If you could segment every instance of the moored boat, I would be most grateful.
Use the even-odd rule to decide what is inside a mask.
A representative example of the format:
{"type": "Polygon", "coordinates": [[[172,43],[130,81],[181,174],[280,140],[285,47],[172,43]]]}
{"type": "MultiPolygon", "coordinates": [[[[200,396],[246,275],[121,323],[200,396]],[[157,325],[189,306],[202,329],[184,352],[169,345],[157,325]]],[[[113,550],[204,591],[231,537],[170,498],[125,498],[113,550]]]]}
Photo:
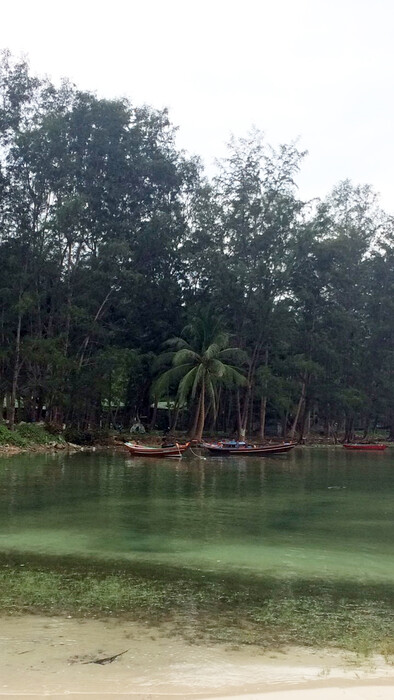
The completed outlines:
{"type": "Polygon", "coordinates": [[[251,445],[244,442],[228,441],[222,441],[224,442],[212,443],[203,442],[200,446],[206,449],[212,454],[217,455],[251,455],[260,456],[285,453],[289,451],[295,447],[297,443],[293,442],[265,445],[251,445]]]}
{"type": "Polygon", "coordinates": [[[128,449],[129,453],[135,456],[141,456],[159,458],[169,457],[174,458],[181,457],[185,450],[189,447],[190,443],[182,444],[175,443],[174,445],[164,446],[155,446],[141,445],[135,442],[127,442],[123,445],[128,449]]]}
{"type": "Polygon", "coordinates": [[[386,449],[387,445],[383,444],[353,443],[343,444],[343,447],[348,450],[353,450],[374,451],[382,451],[386,449]]]}

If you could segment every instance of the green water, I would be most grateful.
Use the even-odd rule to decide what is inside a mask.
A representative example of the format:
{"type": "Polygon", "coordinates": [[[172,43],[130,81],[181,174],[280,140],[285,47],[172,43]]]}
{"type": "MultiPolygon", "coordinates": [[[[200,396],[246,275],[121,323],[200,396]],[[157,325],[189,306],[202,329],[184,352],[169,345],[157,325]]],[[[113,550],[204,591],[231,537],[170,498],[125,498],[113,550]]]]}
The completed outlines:
{"type": "Polygon", "coordinates": [[[121,452],[106,452],[16,456],[0,460],[0,552],[52,556],[72,555],[88,561],[99,560],[157,565],[166,565],[209,572],[241,572],[252,577],[270,576],[286,579],[338,579],[370,584],[394,583],[394,450],[372,454],[347,453],[341,448],[300,448],[287,455],[271,458],[209,458],[202,460],[189,456],[180,461],[134,459],[121,452]]]}

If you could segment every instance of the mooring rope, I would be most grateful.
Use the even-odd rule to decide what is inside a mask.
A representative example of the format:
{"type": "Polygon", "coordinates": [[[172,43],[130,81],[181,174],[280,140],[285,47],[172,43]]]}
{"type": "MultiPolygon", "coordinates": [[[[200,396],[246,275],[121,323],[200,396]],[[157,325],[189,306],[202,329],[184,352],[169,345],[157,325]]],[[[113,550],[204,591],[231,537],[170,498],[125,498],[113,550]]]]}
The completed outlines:
{"type": "Polygon", "coordinates": [[[190,446],[189,449],[194,456],[202,460],[206,460],[207,458],[203,456],[199,455],[193,451],[193,450],[190,446]]]}

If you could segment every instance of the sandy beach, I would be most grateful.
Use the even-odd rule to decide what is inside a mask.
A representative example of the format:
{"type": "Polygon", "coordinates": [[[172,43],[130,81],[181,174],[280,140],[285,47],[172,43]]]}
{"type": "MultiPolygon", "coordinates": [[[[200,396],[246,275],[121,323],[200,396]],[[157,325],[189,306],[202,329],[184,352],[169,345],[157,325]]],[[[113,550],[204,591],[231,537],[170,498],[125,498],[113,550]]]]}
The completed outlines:
{"type": "Polygon", "coordinates": [[[165,627],[153,627],[123,620],[99,620],[25,615],[0,618],[0,657],[1,661],[0,694],[2,698],[14,698],[30,696],[55,698],[70,695],[74,698],[90,696],[99,699],[118,695],[129,696],[137,700],[171,700],[177,698],[241,698],[251,700],[264,696],[264,700],[283,700],[318,697],[322,700],[385,700],[394,696],[394,667],[381,656],[365,659],[336,650],[320,650],[294,648],[268,651],[254,646],[237,647],[226,644],[190,644],[180,637],[169,634],[165,627]]]}

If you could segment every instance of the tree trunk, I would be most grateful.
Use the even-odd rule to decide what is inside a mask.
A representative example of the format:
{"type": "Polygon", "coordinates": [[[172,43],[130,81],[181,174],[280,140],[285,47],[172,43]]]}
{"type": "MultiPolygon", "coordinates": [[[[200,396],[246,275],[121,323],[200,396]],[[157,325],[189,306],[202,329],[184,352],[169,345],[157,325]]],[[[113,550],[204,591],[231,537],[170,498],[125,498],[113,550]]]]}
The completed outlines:
{"type": "Polygon", "coordinates": [[[11,401],[11,395],[8,391],[5,396],[6,414],[6,418],[9,424],[10,419],[11,401]]]}
{"type": "Polygon", "coordinates": [[[205,425],[209,424],[208,425],[207,429],[209,433],[213,432],[214,428],[213,428],[215,420],[215,414],[212,402],[212,400],[210,400],[208,406],[206,410],[205,423],[205,425]]]}
{"type": "Polygon", "coordinates": [[[157,417],[158,402],[157,399],[155,399],[154,404],[154,406],[151,419],[149,426],[149,430],[153,430],[155,426],[157,417]]]}
{"type": "Polygon", "coordinates": [[[201,393],[200,413],[197,428],[196,439],[201,442],[204,427],[205,419],[205,382],[203,377],[201,393]]]}
{"type": "Polygon", "coordinates": [[[388,441],[394,441],[394,413],[391,417],[389,429],[388,441]]]}
{"type": "Polygon", "coordinates": [[[253,433],[254,427],[254,386],[252,386],[251,394],[250,398],[249,407],[249,416],[248,421],[245,427],[246,429],[246,433],[248,430],[248,425],[249,427],[249,434],[253,433]]]}
{"type": "MultiPolygon", "coordinates": [[[[80,351],[80,357],[78,365],[78,368],[81,369],[83,365],[85,354],[88,347],[90,340],[92,334],[88,333],[85,338],[82,344],[80,351]]],[[[95,315],[94,320],[94,324],[99,320],[102,313],[113,290],[110,289],[95,315]]]]}
{"type": "Polygon", "coordinates": [[[63,348],[64,357],[67,357],[68,353],[69,339],[70,335],[71,321],[72,295],[71,280],[72,256],[72,248],[71,241],[68,241],[67,269],[66,290],[66,313],[64,333],[64,350],[63,348]]]}
{"type": "Polygon", "coordinates": [[[231,422],[232,417],[233,405],[233,394],[232,392],[228,392],[228,406],[227,413],[225,421],[224,429],[227,435],[229,433],[230,427],[230,421],[233,426],[233,422],[231,422]]]}
{"type": "Polygon", "coordinates": [[[15,350],[15,358],[13,374],[12,381],[11,396],[11,400],[9,414],[9,426],[10,430],[14,430],[15,422],[16,401],[18,380],[20,368],[20,346],[21,332],[22,314],[19,310],[15,350]]]}
{"type": "Polygon", "coordinates": [[[219,417],[221,409],[222,397],[222,387],[219,387],[219,388],[216,405],[216,410],[213,411],[212,431],[218,430],[217,429],[218,417],[219,417]]]}
{"type": "Polygon", "coordinates": [[[195,413],[193,424],[190,432],[190,436],[192,439],[195,438],[196,433],[200,414],[201,403],[202,395],[200,394],[195,413]]]}
{"type": "Polygon", "coordinates": [[[338,429],[337,423],[333,421],[329,423],[329,437],[331,434],[334,440],[334,444],[337,445],[338,443],[338,434],[337,427],[338,429]]]}
{"type": "MultiPolygon", "coordinates": [[[[264,441],[265,437],[265,426],[266,416],[267,394],[267,380],[264,380],[262,387],[262,393],[260,405],[260,417],[259,432],[258,434],[261,441],[264,441]]],[[[266,369],[268,366],[268,347],[265,350],[264,363],[266,369]]]]}
{"type": "Polygon", "coordinates": [[[354,415],[346,416],[344,441],[345,443],[352,442],[354,438],[354,415]]]}
{"type": "Polygon", "coordinates": [[[282,439],[285,440],[286,440],[287,436],[287,430],[288,416],[288,412],[287,412],[283,415],[282,420],[282,439]]]}
{"type": "Polygon", "coordinates": [[[307,413],[305,425],[305,436],[308,437],[310,436],[311,430],[311,409],[309,409],[307,413]]]}
{"type": "Polygon", "coordinates": [[[310,430],[311,416],[311,410],[307,406],[305,400],[300,422],[299,439],[300,443],[304,440],[305,432],[308,436],[310,430]]]}
{"type": "Polygon", "coordinates": [[[242,420],[240,402],[240,398],[239,389],[237,389],[236,396],[236,405],[237,425],[238,439],[241,439],[242,427],[242,420]]]}
{"type": "Polygon", "coordinates": [[[179,405],[177,402],[174,408],[174,411],[171,424],[170,429],[171,432],[176,430],[176,426],[178,421],[179,415],[179,405]]]}
{"type": "Polygon", "coordinates": [[[255,373],[262,347],[261,337],[254,347],[247,375],[247,385],[242,412],[238,424],[238,436],[239,440],[244,440],[246,434],[251,397],[254,381],[255,373]]]}
{"type": "Polygon", "coordinates": [[[267,396],[263,396],[261,397],[260,408],[260,418],[259,437],[261,441],[264,441],[265,437],[265,426],[266,414],[267,396]]]}
{"type": "Polygon", "coordinates": [[[370,414],[367,414],[365,417],[364,421],[363,438],[365,441],[368,435],[370,423],[370,414]]]}
{"type": "Polygon", "coordinates": [[[110,429],[112,420],[112,372],[110,372],[109,383],[109,387],[108,406],[107,425],[107,429],[110,429]]]}
{"type": "Polygon", "coordinates": [[[296,412],[294,420],[289,434],[290,440],[294,440],[296,430],[297,426],[301,413],[302,408],[305,400],[306,392],[306,379],[303,379],[301,393],[296,412]]]}
{"type": "Polygon", "coordinates": [[[252,387],[250,383],[248,384],[245,397],[244,402],[242,414],[240,419],[239,436],[239,440],[245,440],[248,418],[249,406],[251,397],[252,387]]]}

